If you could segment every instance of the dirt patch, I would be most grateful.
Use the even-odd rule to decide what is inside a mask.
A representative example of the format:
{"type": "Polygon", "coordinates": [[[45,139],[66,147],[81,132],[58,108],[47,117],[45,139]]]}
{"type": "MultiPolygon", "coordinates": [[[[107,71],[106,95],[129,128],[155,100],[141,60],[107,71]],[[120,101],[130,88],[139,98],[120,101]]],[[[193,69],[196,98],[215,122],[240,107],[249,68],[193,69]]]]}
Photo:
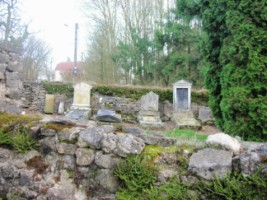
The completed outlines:
{"type": "Polygon", "coordinates": [[[221,132],[220,129],[217,128],[213,126],[206,125],[201,127],[203,128],[196,133],[203,134],[213,134],[221,132]]]}

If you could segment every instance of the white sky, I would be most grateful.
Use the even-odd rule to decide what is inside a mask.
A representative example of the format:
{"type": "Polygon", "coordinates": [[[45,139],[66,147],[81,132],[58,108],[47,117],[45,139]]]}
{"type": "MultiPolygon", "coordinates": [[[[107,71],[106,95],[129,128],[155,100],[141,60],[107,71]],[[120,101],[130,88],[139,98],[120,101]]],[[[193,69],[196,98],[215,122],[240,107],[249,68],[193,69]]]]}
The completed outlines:
{"type": "Polygon", "coordinates": [[[81,11],[81,0],[23,0],[21,10],[23,18],[26,22],[30,22],[30,32],[34,32],[37,33],[37,37],[45,41],[49,45],[52,50],[51,56],[53,60],[52,68],[54,68],[59,62],[66,61],[69,56],[72,62],[74,57],[74,53],[75,23],[77,22],[79,26],[78,35],[78,61],[82,59],[82,55],[86,50],[86,37],[87,33],[88,25],[86,25],[86,19],[81,11]]]}

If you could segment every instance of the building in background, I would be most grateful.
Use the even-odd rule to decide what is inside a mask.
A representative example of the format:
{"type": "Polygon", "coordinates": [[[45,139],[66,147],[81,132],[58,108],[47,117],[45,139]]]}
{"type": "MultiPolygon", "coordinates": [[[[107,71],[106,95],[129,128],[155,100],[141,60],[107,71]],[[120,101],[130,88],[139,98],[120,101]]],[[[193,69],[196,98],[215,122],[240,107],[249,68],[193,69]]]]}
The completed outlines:
{"type": "Polygon", "coordinates": [[[58,63],[55,69],[55,81],[63,82],[67,82],[73,80],[73,78],[79,78],[79,79],[83,77],[84,73],[84,67],[83,62],[77,62],[77,71],[75,74],[74,69],[74,62],[70,62],[70,61],[68,62],[64,62],[58,63]]]}

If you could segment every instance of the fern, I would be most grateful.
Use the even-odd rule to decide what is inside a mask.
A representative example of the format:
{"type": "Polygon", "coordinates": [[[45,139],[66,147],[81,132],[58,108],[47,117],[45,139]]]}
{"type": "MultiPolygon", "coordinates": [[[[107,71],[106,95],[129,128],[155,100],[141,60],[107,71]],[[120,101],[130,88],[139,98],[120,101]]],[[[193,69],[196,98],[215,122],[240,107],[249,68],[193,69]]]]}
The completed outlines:
{"type": "Polygon", "coordinates": [[[33,138],[31,136],[28,132],[26,128],[22,128],[12,139],[12,145],[15,150],[20,153],[26,153],[31,150],[39,146],[38,142],[33,138]]]}

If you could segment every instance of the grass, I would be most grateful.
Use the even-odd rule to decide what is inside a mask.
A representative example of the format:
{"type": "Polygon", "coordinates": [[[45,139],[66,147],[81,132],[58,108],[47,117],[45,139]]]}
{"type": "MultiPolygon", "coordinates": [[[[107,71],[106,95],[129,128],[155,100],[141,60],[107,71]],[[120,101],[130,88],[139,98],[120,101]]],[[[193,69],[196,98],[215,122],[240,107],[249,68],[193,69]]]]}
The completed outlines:
{"type": "Polygon", "coordinates": [[[177,139],[177,140],[182,139],[195,139],[199,141],[203,141],[203,142],[207,139],[208,135],[209,134],[199,134],[192,130],[178,129],[174,129],[169,131],[168,131],[164,133],[165,136],[177,139]]]}

